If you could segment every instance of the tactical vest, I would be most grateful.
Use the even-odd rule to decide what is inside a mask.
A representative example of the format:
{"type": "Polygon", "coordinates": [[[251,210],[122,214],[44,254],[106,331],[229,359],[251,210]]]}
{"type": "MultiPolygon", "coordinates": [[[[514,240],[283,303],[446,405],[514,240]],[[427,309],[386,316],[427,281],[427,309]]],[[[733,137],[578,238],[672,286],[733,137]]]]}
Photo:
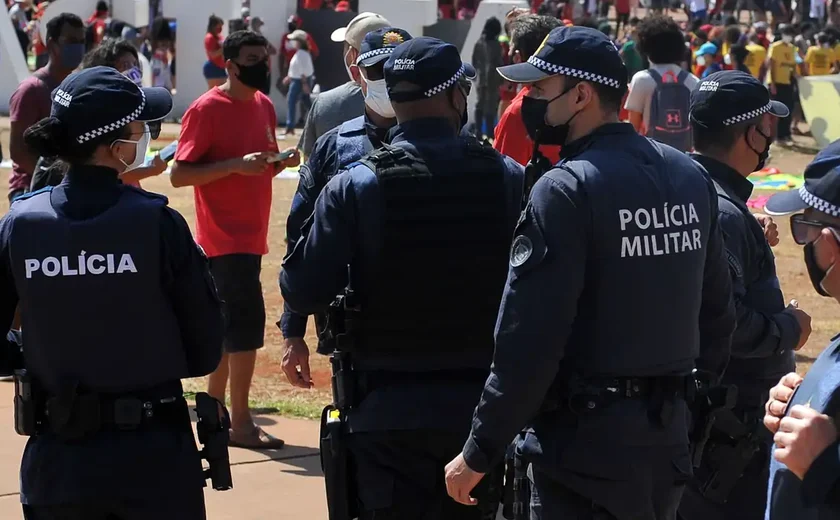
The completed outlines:
{"type": "Polygon", "coordinates": [[[367,134],[364,115],[345,122],[340,125],[336,139],[336,149],[338,160],[338,169],[339,169],[359,160],[373,150],[373,146],[367,134]]]}
{"type": "Polygon", "coordinates": [[[188,373],[179,327],[171,299],[162,285],[162,268],[166,263],[162,256],[161,220],[167,200],[163,197],[125,186],[117,204],[94,218],[73,221],[51,205],[51,188],[25,195],[13,205],[11,211],[10,259],[20,304],[26,340],[25,357],[27,369],[52,393],[70,384],[77,384],[91,391],[116,392],[135,390],[186,377],[188,373]]]}
{"type": "Polygon", "coordinates": [[[431,171],[423,159],[397,147],[386,146],[361,161],[377,175],[382,200],[383,238],[380,267],[373,287],[365,292],[356,342],[363,358],[372,355],[394,360],[405,370],[427,370],[489,367],[494,345],[494,327],[507,274],[508,249],[510,241],[503,165],[497,153],[471,138],[467,141],[468,157],[461,170],[444,172],[431,171]]]}

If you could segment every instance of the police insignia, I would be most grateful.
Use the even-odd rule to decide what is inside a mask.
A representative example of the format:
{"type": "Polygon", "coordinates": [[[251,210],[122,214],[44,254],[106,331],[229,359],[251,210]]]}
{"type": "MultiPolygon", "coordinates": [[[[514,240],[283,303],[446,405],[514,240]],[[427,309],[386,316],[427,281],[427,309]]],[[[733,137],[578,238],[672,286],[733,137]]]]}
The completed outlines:
{"type": "Polygon", "coordinates": [[[403,38],[398,32],[389,31],[383,35],[383,45],[385,46],[394,45],[398,45],[404,42],[403,38]]]}
{"type": "Polygon", "coordinates": [[[531,240],[527,236],[519,235],[515,239],[512,245],[510,260],[510,265],[515,268],[524,265],[530,257],[533,251],[533,245],[531,240]]]}

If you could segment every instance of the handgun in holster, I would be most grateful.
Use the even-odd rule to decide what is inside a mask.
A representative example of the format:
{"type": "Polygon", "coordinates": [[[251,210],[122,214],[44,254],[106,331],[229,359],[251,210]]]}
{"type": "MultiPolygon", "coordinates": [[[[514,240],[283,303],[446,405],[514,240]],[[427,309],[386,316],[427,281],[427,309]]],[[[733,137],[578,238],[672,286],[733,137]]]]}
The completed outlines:
{"type": "Polygon", "coordinates": [[[45,402],[43,393],[35,378],[30,375],[27,370],[21,369],[14,372],[13,378],[15,387],[14,408],[14,427],[17,434],[24,436],[33,436],[39,433],[39,428],[44,412],[45,402]]]}
{"type": "Polygon", "coordinates": [[[706,498],[718,504],[726,504],[733,490],[759,452],[764,441],[761,435],[768,434],[761,421],[756,420],[746,424],[737,418],[731,410],[724,409],[717,412],[714,427],[716,440],[719,436],[732,442],[718,442],[712,441],[709,446],[708,462],[707,466],[713,467],[712,472],[703,481],[700,488],[701,494],[706,498]]]}
{"type": "Polygon", "coordinates": [[[689,403],[693,419],[693,425],[689,437],[692,462],[695,469],[700,467],[706,444],[711,436],[714,425],[719,411],[730,410],[735,406],[737,399],[737,388],[733,385],[721,385],[713,384],[713,377],[709,374],[694,370],[696,386],[694,397],[689,403]]]}
{"type": "Polygon", "coordinates": [[[207,460],[209,467],[204,472],[205,478],[210,480],[214,490],[222,491],[231,489],[233,485],[231,473],[228,448],[229,442],[230,418],[227,410],[221,402],[204,392],[196,393],[195,400],[196,404],[195,411],[198,419],[197,426],[198,438],[203,447],[200,453],[203,459],[207,460]]]}

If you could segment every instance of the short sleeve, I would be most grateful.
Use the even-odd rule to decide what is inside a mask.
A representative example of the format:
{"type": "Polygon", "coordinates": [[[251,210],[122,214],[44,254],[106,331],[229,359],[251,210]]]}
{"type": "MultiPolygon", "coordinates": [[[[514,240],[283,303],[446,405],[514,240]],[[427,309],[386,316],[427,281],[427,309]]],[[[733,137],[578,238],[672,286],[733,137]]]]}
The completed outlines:
{"type": "Polygon", "coordinates": [[[17,89],[10,98],[9,106],[10,114],[10,121],[27,123],[27,127],[37,122],[38,116],[38,111],[37,107],[41,104],[39,98],[41,93],[36,85],[30,82],[26,82],[17,89]]]}
{"type": "Polygon", "coordinates": [[[624,108],[629,111],[643,113],[648,99],[653,92],[655,83],[647,71],[639,71],[632,78],[624,108]]]}
{"type": "Polygon", "coordinates": [[[175,160],[185,162],[199,162],[205,155],[209,149],[212,142],[212,123],[201,107],[193,106],[188,109],[183,118],[175,160]]]}

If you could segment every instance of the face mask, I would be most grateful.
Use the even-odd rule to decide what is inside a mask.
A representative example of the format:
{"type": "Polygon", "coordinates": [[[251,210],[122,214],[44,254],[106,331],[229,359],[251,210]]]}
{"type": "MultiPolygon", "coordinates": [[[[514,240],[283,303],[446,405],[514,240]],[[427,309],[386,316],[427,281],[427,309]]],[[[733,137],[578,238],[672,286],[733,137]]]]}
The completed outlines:
{"type": "Polygon", "coordinates": [[[133,160],[130,164],[125,162],[122,158],[118,158],[122,164],[126,166],[126,171],[135,169],[143,165],[150,142],[150,135],[148,127],[147,125],[144,130],[145,130],[141,138],[136,141],[119,139],[114,142],[118,142],[131,143],[135,145],[135,155],[133,160]]]}
{"type": "Polygon", "coordinates": [[[724,56],[724,63],[727,65],[732,65],[732,60],[730,55],[728,54],[724,56]]]}
{"type": "Polygon", "coordinates": [[[547,111],[549,104],[570,92],[571,88],[549,100],[539,99],[526,96],[523,99],[521,112],[523,121],[529,136],[534,142],[543,145],[564,145],[568,136],[572,119],[576,116],[578,112],[571,116],[565,123],[555,126],[548,125],[545,121],[547,111]]]}
{"type": "MultiPolygon", "coordinates": [[[[453,90],[453,92],[457,92],[461,94],[464,98],[464,108],[460,116],[460,123],[459,130],[464,128],[468,122],[468,112],[467,108],[468,100],[468,95],[462,90],[460,86],[456,86],[453,90]]],[[[450,98],[451,105],[453,109],[457,110],[457,106],[454,102],[454,98],[450,98]]]]}
{"type": "MultiPolygon", "coordinates": [[[[765,148],[760,152],[754,149],[751,144],[747,140],[747,145],[753,152],[757,154],[758,158],[758,162],[756,166],[754,171],[759,171],[764,168],[766,162],[769,156],[770,151],[771,143],[770,137],[764,134],[756,126],[756,132],[764,138],[766,143],[765,148]]],[[[746,134],[745,137],[746,140],[746,134]]]]}
{"type": "Polygon", "coordinates": [[[123,74],[137,85],[142,87],[142,73],[139,68],[135,67],[123,73],[123,74]]]}
{"type": "Polygon", "coordinates": [[[384,79],[378,80],[368,80],[362,75],[362,80],[366,85],[365,104],[372,110],[381,116],[387,118],[391,118],[395,117],[395,113],[389,98],[386,85],[384,79]]]}
{"type": "Polygon", "coordinates": [[[696,58],[696,62],[698,66],[704,66],[706,65],[706,61],[704,56],[699,56],[696,58]]]}
{"type": "Polygon", "coordinates": [[[81,63],[85,53],[85,44],[65,44],[60,46],[61,62],[62,67],[68,70],[75,70],[81,63]]]}
{"type": "Polygon", "coordinates": [[[348,76],[351,81],[355,81],[352,75],[350,70],[350,66],[348,64],[348,56],[350,52],[351,49],[347,49],[349,50],[344,54],[343,61],[344,59],[344,65],[348,76]]]}
{"type": "MultiPolygon", "coordinates": [[[[813,286],[817,293],[824,297],[828,297],[832,296],[823,288],[823,282],[826,278],[828,274],[828,271],[823,271],[818,265],[816,260],[814,246],[815,242],[809,242],[804,247],[804,258],[809,276],[813,286]]],[[[834,266],[828,269],[830,271],[834,266]]]]}
{"type": "Polygon", "coordinates": [[[237,77],[244,85],[253,89],[257,90],[264,86],[267,77],[269,73],[268,61],[265,60],[248,66],[236,63],[240,71],[237,77]]]}
{"type": "Polygon", "coordinates": [[[788,43],[792,43],[793,39],[793,37],[789,35],[784,35],[782,38],[783,42],[788,43]]]}

